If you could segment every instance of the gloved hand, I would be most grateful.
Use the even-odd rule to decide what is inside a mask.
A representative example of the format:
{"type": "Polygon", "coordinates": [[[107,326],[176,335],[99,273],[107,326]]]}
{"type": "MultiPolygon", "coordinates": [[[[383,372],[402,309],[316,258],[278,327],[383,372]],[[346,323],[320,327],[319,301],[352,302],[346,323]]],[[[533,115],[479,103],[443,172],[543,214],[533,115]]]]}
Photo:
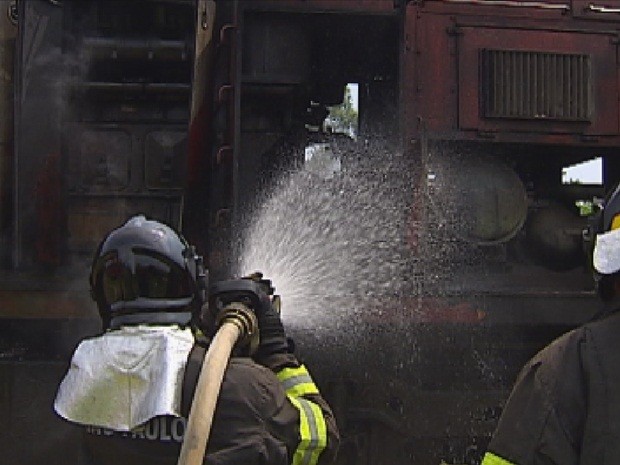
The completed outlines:
{"type": "Polygon", "coordinates": [[[279,301],[280,299],[278,295],[273,296],[274,289],[270,280],[264,279],[262,273],[255,273],[246,277],[246,279],[251,279],[263,285],[265,292],[261,297],[261,304],[255,310],[259,328],[259,346],[253,357],[255,361],[266,366],[270,366],[269,359],[273,356],[279,354],[286,354],[290,353],[289,343],[280,316],[279,301]]]}

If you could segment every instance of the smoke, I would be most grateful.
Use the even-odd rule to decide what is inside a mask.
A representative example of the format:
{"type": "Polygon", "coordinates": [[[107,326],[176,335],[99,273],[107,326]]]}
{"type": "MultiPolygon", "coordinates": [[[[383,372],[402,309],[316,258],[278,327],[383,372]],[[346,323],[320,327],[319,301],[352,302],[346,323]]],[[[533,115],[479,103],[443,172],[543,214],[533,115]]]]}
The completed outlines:
{"type": "Polygon", "coordinates": [[[91,63],[91,59],[87,51],[74,46],[75,38],[69,35],[65,35],[66,40],[69,45],[50,43],[50,38],[45,34],[52,34],[45,28],[48,26],[46,22],[44,27],[37,29],[32,35],[29,45],[32,50],[24,64],[24,80],[23,85],[24,101],[28,101],[27,97],[33,92],[39,91],[38,87],[43,87],[49,104],[61,114],[72,111],[70,104],[70,95],[72,88],[80,85],[87,77],[91,63]]]}

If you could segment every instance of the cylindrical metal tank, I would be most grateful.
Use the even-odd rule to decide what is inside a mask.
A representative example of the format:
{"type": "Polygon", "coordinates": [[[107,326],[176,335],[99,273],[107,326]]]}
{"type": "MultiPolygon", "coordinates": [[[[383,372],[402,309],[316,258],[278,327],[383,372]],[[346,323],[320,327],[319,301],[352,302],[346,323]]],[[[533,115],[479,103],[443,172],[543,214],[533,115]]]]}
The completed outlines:
{"type": "Polygon", "coordinates": [[[434,161],[429,180],[432,185],[431,197],[436,213],[457,237],[479,245],[489,245],[506,242],[516,235],[522,227],[527,217],[528,201],[525,188],[516,172],[500,160],[490,157],[473,154],[458,156],[446,153],[433,157],[434,161]]]}
{"type": "Polygon", "coordinates": [[[583,261],[582,232],[585,226],[585,220],[564,205],[554,201],[550,201],[532,208],[526,224],[526,239],[528,250],[536,262],[547,268],[558,271],[567,270],[579,266],[583,261]]]}

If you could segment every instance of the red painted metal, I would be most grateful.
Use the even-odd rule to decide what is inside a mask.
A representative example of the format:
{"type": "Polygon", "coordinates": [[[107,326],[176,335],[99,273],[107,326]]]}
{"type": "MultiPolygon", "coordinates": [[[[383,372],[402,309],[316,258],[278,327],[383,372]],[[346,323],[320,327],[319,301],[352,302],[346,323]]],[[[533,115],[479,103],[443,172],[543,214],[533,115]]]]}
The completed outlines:
{"type": "Polygon", "coordinates": [[[470,26],[461,28],[458,38],[458,87],[459,91],[458,112],[458,125],[460,129],[487,130],[498,132],[508,130],[532,133],[614,135],[618,134],[618,90],[615,65],[612,61],[616,53],[616,47],[612,42],[614,35],[610,33],[582,33],[533,30],[505,30],[497,28],[479,28],[470,26]],[[478,63],[479,51],[488,48],[507,50],[520,50],[561,53],[582,53],[591,56],[592,65],[597,71],[594,92],[594,120],[590,122],[570,122],[546,121],[542,119],[536,121],[498,120],[484,119],[480,113],[480,81],[479,68],[471,65],[478,63]]]}
{"type": "Polygon", "coordinates": [[[278,10],[279,9],[294,10],[306,12],[321,11],[355,13],[363,12],[372,13],[393,13],[398,5],[404,2],[397,0],[270,0],[258,1],[250,0],[245,2],[245,8],[278,10]]]}
{"type": "MultiPolygon", "coordinates": [[[[500,6],[503,2],[469,2],[427,1],[409,3],[405,13],[403,72],[402,89],[406,138],[419,137],[422,122],[429,137],[439,139],[529,143],[540,144],[617,146],[620,142],[619,131],[620,121],[618,106],[620,84],[616,66],[616,58],[618,51],[618,35],[613,24],[582,20],[586,2],[575,2],[570,15],[557,10],[531,6],[527,8],[500,6]],[[594,119],[590,122],[501,119],[484,118],[480,112],[481,81],[479,56],[482,49],[491,49],[588,55],[596,72],[593,76],[594,119]]],[[[586,15],[588,19],[602,19],[591,12],[586,15]]],[[[556,6],[567,2],[547,2],[556,6]]],[[[535,2],[512,2],[531,5],[535,2]]],[[[611,14],[606,14],[604,19],[611,20],[611,14]]],[[[620,18],[617,14],[613,18],[617,22],[620,18]]]]}

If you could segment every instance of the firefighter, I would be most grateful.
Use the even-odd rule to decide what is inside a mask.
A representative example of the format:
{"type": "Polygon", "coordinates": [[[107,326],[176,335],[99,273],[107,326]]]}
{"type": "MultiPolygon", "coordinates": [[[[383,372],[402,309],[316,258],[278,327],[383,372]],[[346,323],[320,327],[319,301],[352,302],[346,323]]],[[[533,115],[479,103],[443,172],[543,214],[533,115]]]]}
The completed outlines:
{"type": "MultiPolygon", "coordinates": [[[[103,334],[83,340],[74,352],[70,367],[59,388],[54,406],[60,417],[84,427],[84,447],[90,464],[105,465],[176,464],[184,434],[188,414],[205,350],[200,334],[214,334],[215,330],[202,323],[201,313],[205,308],[206,275],[200,258],[182,236],[169,227],[140,215],[134,217],[104,238],[95,255],[90,278],[92,296],[98,306],[104,329],[103,334]]],[[[212,465],[250,464],[328,464],[334,459],[339,439],[333,414],[305,368],[292,352],[279,315],[265,292],[253,310],[259,323],[260,344],[250,359],[249,353],[233,354],[226,371],[216,409],[204,461],[212,465]]]]}
{"type": "Polygon", "coordinates": [[[587,464],[608,465],[620,463],[620,322],[620,191],[618,187],[609,198],[590,230],[594,248],[591,261],[598,293],[603,305],[592,321],[559,337],[530,360],[522,370],[510,395],[481,465],[587,464]]]}

